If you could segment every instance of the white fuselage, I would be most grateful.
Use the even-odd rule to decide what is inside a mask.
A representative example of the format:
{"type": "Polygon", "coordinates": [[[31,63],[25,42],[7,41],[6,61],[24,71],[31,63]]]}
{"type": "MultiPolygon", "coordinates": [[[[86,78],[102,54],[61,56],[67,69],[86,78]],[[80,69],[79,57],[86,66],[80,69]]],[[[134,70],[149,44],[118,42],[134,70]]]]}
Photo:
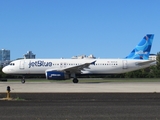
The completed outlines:
{"type": "MultiPolygon", "coordinates": [[[[3,68],[3,72],[9,74],[23,74],[21,75],[30,74],[45,74],[45,71],[49,69],[56,70],[62,70],[66,68],[77,66],[86,63],[90,63],[96,61],[95,64],[91,64],[88,68],[85,68],[79,73],[84,74],[118,74],[136,70],[148,67],[155,64],[156,63],[151,63],[142,65],[136,64],[148,61],[150,60],[144,60],[126,59],[20,59],[22,60],[18,60],[11,62],[11,64],[3,68]]],[[[76,71],[75,73],[77,73],[76,71]]]]}

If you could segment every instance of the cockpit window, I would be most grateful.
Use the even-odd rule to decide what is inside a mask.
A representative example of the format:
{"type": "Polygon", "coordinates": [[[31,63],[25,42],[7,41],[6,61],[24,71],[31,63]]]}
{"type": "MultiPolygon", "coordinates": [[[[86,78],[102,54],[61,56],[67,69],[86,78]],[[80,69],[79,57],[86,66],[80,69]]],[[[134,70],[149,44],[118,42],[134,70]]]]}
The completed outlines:
{"type": "Polygon", "coordinates": [[[8,65],[14,66],[15,64],[16,63],[11,63],[8,65]]]}

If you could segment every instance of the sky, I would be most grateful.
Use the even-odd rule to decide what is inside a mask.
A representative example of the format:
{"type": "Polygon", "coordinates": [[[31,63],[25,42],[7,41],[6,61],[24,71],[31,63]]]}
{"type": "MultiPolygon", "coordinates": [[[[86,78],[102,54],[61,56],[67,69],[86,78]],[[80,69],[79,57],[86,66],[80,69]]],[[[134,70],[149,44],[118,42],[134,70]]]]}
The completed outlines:
{"type": "Polygon", "coordinates": [[[10,50],[11,54],[11,60],[24,57],[22,56],[28,52],[26,51],[31,51],[36,54],[36,58],[70,58],[73,56],[84,55],[88,55],[92,54],[98,58],[123,58],[127,56],[146,34],[155,34],[152,46],[151,53],[155,54],[160,51],[160,6],[160,0],[0,0],[0,49],[5,49],[10,50]]]}

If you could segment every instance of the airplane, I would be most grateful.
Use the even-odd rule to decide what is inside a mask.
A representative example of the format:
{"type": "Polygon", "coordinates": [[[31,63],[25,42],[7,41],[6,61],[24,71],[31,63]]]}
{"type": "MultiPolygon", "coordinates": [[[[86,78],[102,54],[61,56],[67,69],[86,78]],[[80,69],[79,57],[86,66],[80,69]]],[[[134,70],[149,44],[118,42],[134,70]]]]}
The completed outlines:
{"type": "Polygon", "coordinates": [[[46,79],[51,80],[63,80],[73,78],[73,83],[78,83],[77,73],[78,74],[92,74],[96,75],[101,74],[119,74],[137,70],[151,66],[156,64],[156,60],[149,60],[149,56],[151,49],[154,36],[154,34],[146,34],[140,42],[131,52],[128,56],[122,59],[22,59],[13,61],[8,65],[3,68],[2,71],[7,74],[20,75],[24,76],[21,80],[22,83],[25,83],[25,76],[30,75],[38,74],[38,75],[42,74],[46,76],[46,79]]]}

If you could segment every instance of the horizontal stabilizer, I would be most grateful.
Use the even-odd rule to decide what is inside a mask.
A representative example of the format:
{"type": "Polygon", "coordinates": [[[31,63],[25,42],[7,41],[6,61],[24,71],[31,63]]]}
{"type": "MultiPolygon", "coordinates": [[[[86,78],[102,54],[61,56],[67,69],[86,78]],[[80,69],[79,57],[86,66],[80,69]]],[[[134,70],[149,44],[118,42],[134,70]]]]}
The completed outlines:
{"type": "Polygon", "coordinates": [[[156,60],[150,60],[148,61],[136,63],[136,65],[140,65],[140,66],[144,65],[148,65],[148,64],[156,62],[156,60]]]}

